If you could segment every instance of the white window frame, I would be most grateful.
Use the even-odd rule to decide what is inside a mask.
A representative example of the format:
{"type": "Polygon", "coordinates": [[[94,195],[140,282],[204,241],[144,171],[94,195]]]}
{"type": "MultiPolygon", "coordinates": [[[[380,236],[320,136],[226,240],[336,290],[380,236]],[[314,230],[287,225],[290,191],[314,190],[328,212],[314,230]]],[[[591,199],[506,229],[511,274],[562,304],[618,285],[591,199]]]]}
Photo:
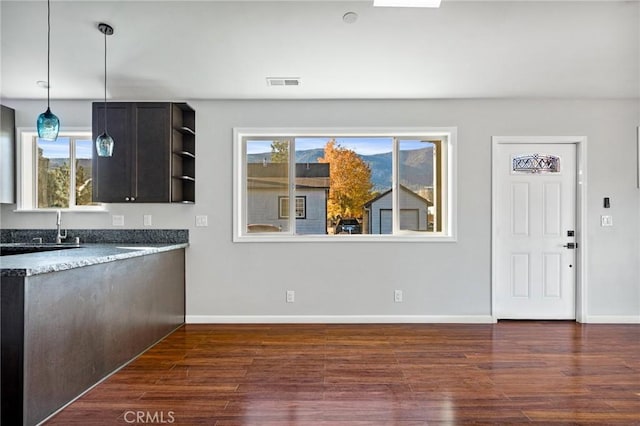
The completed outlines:
{"type": "MultiPolygon", "coordinates": [[[[37,204],[37,152],[35,140],[37,137],[37,132],[35,128],[18,128],[16,132],[18,141],[16,153],[17,157],[16,177],[17,191],[17,205],[16,212],[48,212],[60,210],[62,211],[85,212],[106,212],[104,204],[89,206],[75,206],[75,191],[70,191],[70,203],[68,208],[39,208],[37,204]]],[[[59,137],[69,137],[76,138],[80,137],[92,139],[91,129],[83,128],[69,128],[59,133],[59,137]]],[[[75,149],[70,150],[70,160],[73,171],[72,170],[70,183],[71,188],[75,188],[75,172],[74,168],[75,160],[75,149]]]]}
{"type": "MultiPolygon", "coordinates": [[[[457,158],[456,154],[457,140],[457,127],[408,127],[332,128],[233,128],[233,242],[319,242],[323,243],[377,241],[389,242],[393,241],[414,242],[457,242],[457,158]],[[246,232],[247,212],[243,209],[247,194],[246,155],[245,139],[262,137],[291,138],[290,152],[295,152],[295,137],[387,137],[394,138],[393,158],[393,177],[392,186],[394,194],[399,194],[397,155],[397,139],[432,138],[441,140],[446,147],[442,154],[442,165],[445,169],[442,175],[443,201],[442,212],[443,232],[426,232],[403,230],[399,230],[399,196],[394,196],[393,214],[394,234],[383,235],[377,234],[345,235],[295,235],[295,221],[290,221],[290,232],[255,234],[246,232]]],[[[295,196],[295,184],[290,181],[289,196],[295,196]]],[[[295,176],[295,162],[290,164],[290,176],[295,176]]],[[[295,203],[289,203],[290,213],[295,215],[295,203]]]]}
{"type": "MultiPolygon", "coordinates": [[[[306,219],[306,196],[301,196],[295,195],[295,215],[296,219],[306,219]],[[298,202],[301,201],[301,210],[302,214],[298,214],[298,202]]],[[[289,208],[285,216],[283,213],[284,210],[282,204],[285,199],[288,203],[289,196],[278,196],[278,209],[279,207],[278,216],[279,219],[289,219],[289,208]]]]}

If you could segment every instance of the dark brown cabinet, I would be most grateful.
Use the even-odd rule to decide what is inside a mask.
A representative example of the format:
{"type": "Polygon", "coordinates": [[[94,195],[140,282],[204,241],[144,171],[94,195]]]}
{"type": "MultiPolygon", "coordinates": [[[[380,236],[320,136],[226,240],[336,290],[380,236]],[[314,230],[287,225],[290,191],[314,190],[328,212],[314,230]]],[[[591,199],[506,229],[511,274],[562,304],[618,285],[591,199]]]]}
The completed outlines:
{"type": "MultiPolygon", "coordinates": [[[[185,103],[151,102],[107,102],[107,117],[108,131],[115,141],[112,157],[98,157],[94,146],[93,161],[93,200],[97,202],[119,203],[123,202],[160,203],[172,202],[187,203],[195,203],[195,111],[185,103]]],[[[104,131],[104,103],[96,101],[93,105],[93,115],[92,126],[94,139],[104,131]]]]}

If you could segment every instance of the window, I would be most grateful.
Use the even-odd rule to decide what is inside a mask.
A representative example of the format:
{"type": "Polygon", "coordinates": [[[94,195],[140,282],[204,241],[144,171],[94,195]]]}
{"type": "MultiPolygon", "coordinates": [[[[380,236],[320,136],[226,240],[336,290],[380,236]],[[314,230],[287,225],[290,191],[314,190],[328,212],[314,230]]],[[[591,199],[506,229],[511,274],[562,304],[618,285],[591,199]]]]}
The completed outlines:
{"type": "Polygon", "coordinates": [[[234,129],[234,241],[318,241],[406,240],[423,241],[451,241],[455,239],[455,191],[454,170],[456,128],[397,129],[361,130],[345,129],[234,129]],[[351,223],[347,230],[344,223],[351,223]]]}
{"type": "Polygon", "coordinates": [[[91,133],[86,131],[61,132],[55,141],[47,141],[39,139],[35,131],[22,131],[20,141],[21,168],[18,206],[18,210],[51,209],[100,209],[100,205],[92,202],[92,163],[93,143],[91,133]]]}
{"type": "MultiPolygon", "coordinates": [[[[306,196],[296,196],[295,215],[296,219],[306,219],[306,196]]],[[[289,217],[289,197],[279,197],[279,218],[281,219],[289,217]]]]}
{"type": "Polygon", "coordinates": [[[560,158],[556,156],[536,153],[537,154],[524,155],[512,157],[512,172],[515,173],[537,174],[544,173],[556,173],[560,172],[560,158]]]}

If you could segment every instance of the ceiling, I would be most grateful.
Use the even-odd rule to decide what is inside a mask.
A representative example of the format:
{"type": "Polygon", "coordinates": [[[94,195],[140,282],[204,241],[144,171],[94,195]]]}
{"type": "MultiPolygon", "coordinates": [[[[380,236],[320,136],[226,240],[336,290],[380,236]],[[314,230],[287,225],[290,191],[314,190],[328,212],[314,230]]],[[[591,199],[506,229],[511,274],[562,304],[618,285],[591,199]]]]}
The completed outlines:
{"type": "MultiPolygon", "coordinates": [[[[143,1],[53,0],[51,4],[51,99],[100,99],[103,95],[103,36],[96,28],[101,21],[111,24],[116,33],[108,38],[108,99],[133,100],[247,99],[391,99],[482,98],[640,98],[640,5],[639,1],[545,2],[511,1],[489,2],[444,0],[440,9],[374,8],[371,1],[143,1]],[[300,77],[300,86],[268,87],[266,77],[300,77]],[[357,12],[358,20],[350,24],[343,21],[344,13],[357,12]]],[[[0,97],[39,100],[47,95],[35,82],[46,79],[46,2],[1,0],[0,5],[0,97]]]]}

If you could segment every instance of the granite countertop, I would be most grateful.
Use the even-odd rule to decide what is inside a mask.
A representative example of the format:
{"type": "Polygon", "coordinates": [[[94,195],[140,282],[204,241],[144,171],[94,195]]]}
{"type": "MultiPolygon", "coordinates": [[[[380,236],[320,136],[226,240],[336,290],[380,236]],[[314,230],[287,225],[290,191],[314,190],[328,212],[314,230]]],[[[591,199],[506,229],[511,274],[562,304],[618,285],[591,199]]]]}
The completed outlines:
{"type": "MultiPolygon", "coordinates": [[[[142,244],[130,243],[110,244],[98,243],[96,244],[82,244],[78,248],[14,255],[0,256],[0,276],[29,276],[60,271],[97,264],[185,248],[189,243],[176,243],[142,244]]],[[[8,246],[13,244],[2,244],[8,246]]]]}

